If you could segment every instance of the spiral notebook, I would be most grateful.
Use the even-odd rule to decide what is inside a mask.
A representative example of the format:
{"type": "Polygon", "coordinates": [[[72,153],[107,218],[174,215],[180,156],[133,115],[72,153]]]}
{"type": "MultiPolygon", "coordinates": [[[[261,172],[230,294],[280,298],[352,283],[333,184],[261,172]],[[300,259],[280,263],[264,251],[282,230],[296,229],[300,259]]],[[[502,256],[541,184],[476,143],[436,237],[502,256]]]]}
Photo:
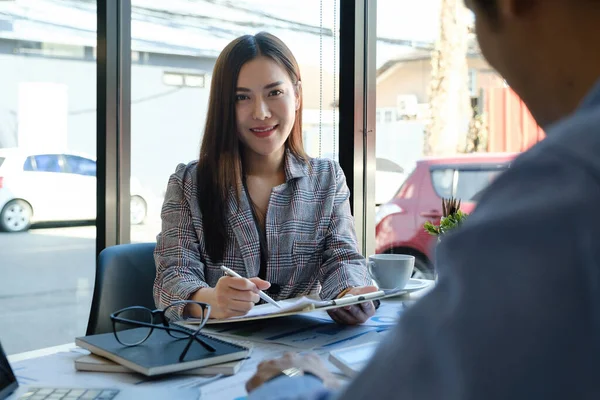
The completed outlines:
{"type": "MultiPolygon", "coordinates": [[[[179,357],[188,342],[188,339],[173,339],[166,331],[156,329],[145,342],[139,345],[128,347],[118,343],[113,333],[107,333],[76,338],[75,344],[88,350],[92,353],[111,360],[132,370],[148,376],[152,376],[183,371],[242,359],[247,357],[250,352],[249,348],[207,335],[200,333],[201,338],[215,348],[216,352],[210,352],[197,342],[193,342],[183,361],[179,362],[179,357]]],[[[119,335],[128,335],[132,338],[140,338],[140,329],[146,332],[147,328],[137,328],[119,332],[119,335]]]]}

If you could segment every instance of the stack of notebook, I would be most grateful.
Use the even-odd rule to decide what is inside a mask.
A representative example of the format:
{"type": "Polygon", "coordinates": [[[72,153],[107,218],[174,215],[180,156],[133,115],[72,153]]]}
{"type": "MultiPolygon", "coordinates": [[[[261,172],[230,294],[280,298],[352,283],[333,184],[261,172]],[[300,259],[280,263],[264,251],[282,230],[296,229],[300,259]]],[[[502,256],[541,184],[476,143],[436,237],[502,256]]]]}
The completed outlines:
{"type": "MultiPolygon", "coordinates": [[[[149,376],[153,376],[170,373],[201,374],[219,374],[232,375],[239,370],[242,360],[249,356],[250,349],[246,347],[200,333],[201,338],[215,348],[216,352],[210,352],[198,343],[193,343],[186,355],[184,361],[180,362],[179,357],[187,343],[187,339],[175,339],[162,330],[154,330],[151,336],[142,344],[129,347],[124,346],[117,341],[113,333],[100,334],[77,338],[75,344],[93,353],[76,359],[75,366],[77,370],[112,372],[129,372],[134,371],[149,376]]],[[[140,337],[139,331],[147,328],[137,328],[122,332],[118,335],[131,335],[131,337],[140,337]]]]}

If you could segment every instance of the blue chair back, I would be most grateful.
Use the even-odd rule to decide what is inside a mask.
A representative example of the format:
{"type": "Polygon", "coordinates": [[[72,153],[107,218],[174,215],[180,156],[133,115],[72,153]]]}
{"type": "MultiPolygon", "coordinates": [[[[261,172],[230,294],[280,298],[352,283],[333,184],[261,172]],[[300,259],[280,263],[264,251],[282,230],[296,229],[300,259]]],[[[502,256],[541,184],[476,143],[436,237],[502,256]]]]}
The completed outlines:
{"type": "Polygon", "coordinates": [[[120,309],[130,306],[144,306],[154,310],[153,287],[156,272],[153,254],[155,247],[155,243],[137,243],[112,246],[104,249],[99,255],[97,264],[93,297],[86,335],[105,333],[113,331],[110,314],[120,309]]]}

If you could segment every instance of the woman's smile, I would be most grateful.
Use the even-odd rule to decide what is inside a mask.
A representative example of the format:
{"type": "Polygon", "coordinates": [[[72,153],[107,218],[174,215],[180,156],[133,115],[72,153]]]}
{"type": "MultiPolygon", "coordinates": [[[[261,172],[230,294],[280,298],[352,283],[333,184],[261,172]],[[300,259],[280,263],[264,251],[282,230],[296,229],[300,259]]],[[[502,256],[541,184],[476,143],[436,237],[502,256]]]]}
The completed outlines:
{"type": "Polygon", "coordinates": [[[268,126],[260,126],[248,129],[257,137],[260,138],[266,138],[272,135],[276,130],[278,126],[279,125],[270,125],[268,126]]]}

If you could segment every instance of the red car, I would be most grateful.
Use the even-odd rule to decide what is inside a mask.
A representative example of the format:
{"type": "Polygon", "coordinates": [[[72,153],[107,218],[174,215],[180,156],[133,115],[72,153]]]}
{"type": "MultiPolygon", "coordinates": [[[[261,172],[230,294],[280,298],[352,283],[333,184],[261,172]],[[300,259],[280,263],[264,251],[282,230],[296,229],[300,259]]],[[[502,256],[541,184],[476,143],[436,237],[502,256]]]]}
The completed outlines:
{"type": "Polygon", "coordinates": [[[394,253],[411,254],[416,257],[414,277],[433,279],[434,274],[432,261],[433,249],[436,239],[424,231],[423,226],[426,220],[438,225],[442,215],[441,204],[443,198],[454,197],[461,200],[461,209],[467,213],[472,212],[481,193],[496,176],[508,168],[510,163],[518,154],[513,153],[491,154],[482,153],[443,157],[428,158],[418,161],[415,169],[406,179],[392,200],[380,206],[376,218],[376,253],[394,253]]]}

